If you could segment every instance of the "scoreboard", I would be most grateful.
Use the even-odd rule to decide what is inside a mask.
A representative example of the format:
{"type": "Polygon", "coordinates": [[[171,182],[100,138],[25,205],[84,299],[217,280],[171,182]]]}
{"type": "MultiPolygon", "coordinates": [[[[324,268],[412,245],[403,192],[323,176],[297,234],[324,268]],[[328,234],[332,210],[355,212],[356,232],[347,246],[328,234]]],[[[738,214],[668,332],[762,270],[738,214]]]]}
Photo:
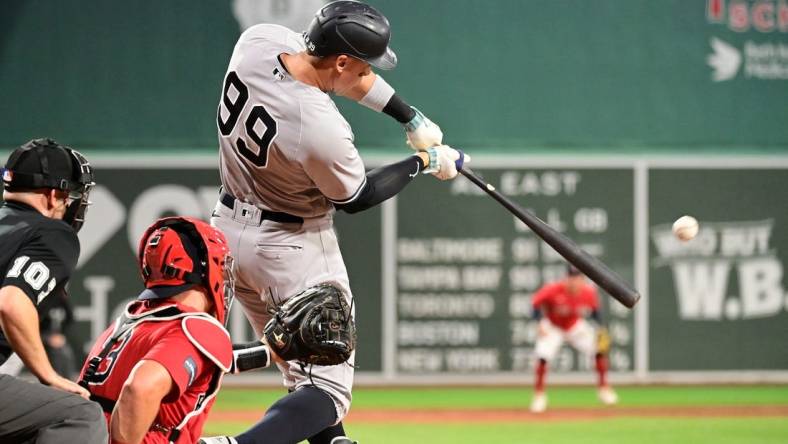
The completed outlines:
{"type": "MultiPolygon", "coordinates": [[[[788,208],[781,204],[788,181],[788,160],[732,158],[668,161],[663,159],[551,158],[517,157],[509,160],[475,159],[475,170],[504,194],[568,236],[639,289],[644,298],[630,311],[600,290],[603,312],[612,337],[611,366],[613,372],[643,376],[653,372],[716,370],[788,370],[788,355],[772,352],[788,339],[784,266],[788,252],[788,208]],[[686,213],[700,220],[701,231],[693,241],[681,244],[670,233],[671,222],[686,213]]],[[[354,215],[336,214],[336,227],[354,294],[359,339],[357,357],[358,373],[390,381],[395,376],[443,378],[498,373],[530,378],[536,327],[531,317],[531,296],[540,286],[565,275],[565,261],[512,215],[465,178],[444,182],[426,176],[417,178],[396,197],[371,210],[354,215]]],[[[160,161],[154,167],[110,157],[96,160],[98,184],[86,225],[80,233],[83,254],[70,288],[76,321],[70,335],[75,344],[87,345],[142,288],[134,257],[137,240],[143,229],[157,217],[179,213],[208,219],[219,192],[214,159],[160,161]]],[[[553,367],[557,374],[570,374],[589,370],[589,360],[564,347],[553,367]]],[[[236,303],[229,327],[236,340],[250,339],[251,331],[236,303]]]]}

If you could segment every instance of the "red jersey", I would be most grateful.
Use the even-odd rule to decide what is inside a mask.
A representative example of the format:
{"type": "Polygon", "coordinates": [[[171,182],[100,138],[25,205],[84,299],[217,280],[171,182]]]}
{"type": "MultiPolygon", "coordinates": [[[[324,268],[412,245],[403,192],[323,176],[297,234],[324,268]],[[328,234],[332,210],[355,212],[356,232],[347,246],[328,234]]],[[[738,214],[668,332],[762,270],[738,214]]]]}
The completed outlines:
{"type": "Polygon", "coordinates": [[[568,292],[564,281],[558,281],[544,286],[535,293],[532,304],[535,309],[541,309],[544,315],[546,315],[550,322],[563,330],[569,330],[580,319],[588,316],[590,312],[599,308],[599,304],[595,287],[586,283],[581,286],[578,293],[572,294],[568,292]]]}
{"type": "MultiPolygon", "coordinates": [[[[135,365],[142,360],[156,361],[167,369],[173,381],[173,390],[164,397],[152,427],[143,438],[143,443],[169,443],[169,431],[177,427],[191,413],[202,399],[208,396],[199,412],[191,416],[181,429],[176,443],[192,443],[198,440],[208,413],[215,399],[217,381],[212,385],[215,378],[221,378],[222,371],[209,351],[205,351],[204,342],[200,343],[202,350],[195,345],[195,336],[203,336],[207,333],[219,336],[218,347],[225,348],[232,357],[230,337],[217,321],[215,327],[209,325],[202,334],[196,335],[186,327],[187,318],[203,324],[208,322],[203,317],[196,319],[194,315],[200,314],[189,307],[172,303],[152,308],[142,301],[135,301],[127,309],[127,314],[138,315],[175,306],[181,311],[180,315],[162,315],[150,321],[136,323],[130,333],[119,339],[102,361],[94,375],[89,378],[89,389],[92,395],[115,401],[119,398],[123,386],[135,365]],[[220,329],[227,337],[221,337],[220,329]]],[[[84,378],[90,361],[94,356],[99,356],[116,328],[117,322],[102,333],[92,348],[82,370],[80,379],[84,378]]],[[[109,424],[111,413],[105,411],[105,416],[109,424]]]]}

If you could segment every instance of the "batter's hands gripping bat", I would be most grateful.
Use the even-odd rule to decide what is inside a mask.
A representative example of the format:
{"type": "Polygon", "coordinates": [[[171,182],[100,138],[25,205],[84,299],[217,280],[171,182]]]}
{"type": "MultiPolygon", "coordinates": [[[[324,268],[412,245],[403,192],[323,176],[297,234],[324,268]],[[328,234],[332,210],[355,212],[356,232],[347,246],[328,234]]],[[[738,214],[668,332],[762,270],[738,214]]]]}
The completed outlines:
{"type": "Polygon", "coordinates": [[[626,307],[632,308],[642,296],[622,278],[602,262],[589,254],[568,237],[558,232],[529,211],[521,207],[502,194],[467,167],[463,167],[459,172],[462,174],[500,203],[525,224],[537,235],[547,243],[572,264],[613,297],[626,307]]]}

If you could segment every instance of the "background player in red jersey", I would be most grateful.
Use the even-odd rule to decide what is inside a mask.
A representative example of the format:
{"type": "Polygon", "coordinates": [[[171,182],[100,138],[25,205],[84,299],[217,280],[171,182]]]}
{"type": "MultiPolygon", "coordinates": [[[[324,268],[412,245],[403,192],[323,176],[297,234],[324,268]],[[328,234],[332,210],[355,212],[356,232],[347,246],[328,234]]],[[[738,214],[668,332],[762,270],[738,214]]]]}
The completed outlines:
{"type": "Polygon", "coordinates": [[[545,411],[547,406],[547,397],[545,391],[545,379],[548,363],[553,360],[565,341],[585,356],[589,357],[594,356],[596,370],[598,374],[598,397],[604,404],[611,405],[617,403],[617,395],[607,383],[606,376],[608,366],[607,355],[609,340],[606,329],[602,325],[596,288],[588,282],[580,271],[569,265],[566,278],[556,282],[548,283],[536,292],[532,300],[534,318],[539,320],[538,334],[535,349],[535,353],[538,360],[535,372],[535,390],[530,411],[537,413],[545,411]],[[586,321],[587,316],[594,319],[597,327],[586,321]]]}
{"type": "Polygon", "coordinates": [[[138,256],[141,272],[146,288],[116,321],[97,339],[82,370],[80,383],[91,391],[91,398],[101,404],[110,428],[110,443],[193,443],[198,439],[208,412],[213,403],[224,372],[229,371],[234,358],[229,334],[223,326],[232,295],[231,286],[226,279],[231,262],[224,234],[202,221],[183,217],[158,219],[141,238],[138,256]]]}

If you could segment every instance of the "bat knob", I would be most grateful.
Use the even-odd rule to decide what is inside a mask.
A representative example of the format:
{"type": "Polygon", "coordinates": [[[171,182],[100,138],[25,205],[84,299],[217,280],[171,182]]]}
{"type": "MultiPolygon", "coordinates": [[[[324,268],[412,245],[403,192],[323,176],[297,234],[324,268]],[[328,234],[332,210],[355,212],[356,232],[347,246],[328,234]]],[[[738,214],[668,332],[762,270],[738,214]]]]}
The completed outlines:
{"type": "MultiPolygon", "coordinates": [[[[457,160],[455,160],[455,164],[457,171],[461,171],[466,159],[466,156],[462,150],[456,149],[457,153],[458,152],[459,156],[457,160]]],[[[470,160],[470,156],[467,156],[468,160],[470,160]]]]}

